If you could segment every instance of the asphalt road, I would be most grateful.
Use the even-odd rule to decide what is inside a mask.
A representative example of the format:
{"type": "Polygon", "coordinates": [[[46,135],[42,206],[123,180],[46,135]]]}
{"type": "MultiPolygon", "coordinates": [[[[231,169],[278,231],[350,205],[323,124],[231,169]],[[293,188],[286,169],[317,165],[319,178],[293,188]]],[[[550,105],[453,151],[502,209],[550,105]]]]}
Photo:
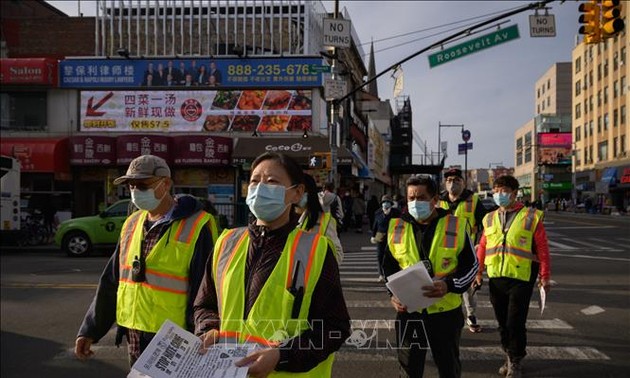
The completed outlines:
{"type": "MultiPolygon", "coordinates": [[[[630,218],[620,217],[548,212],[545,222],[551,244],[553,289],[548,298],[547,307],[541,316],[536,300],[532,300],[528,322],[529,354],[525,361],[525,372],[527,377],[626,377],[630,368],[630,218]]],[[[113,331],[96,346],[96,356],[88,362],[78,362],[71,353],[76,332],[93,294],[106,258],[102,256],[73,259],[58,251],[45,248],[36,250],[3,250],[1,257],[1,377],[124,377],[127,371],[126,348],[114,348],[113,331]]],[[[346,233],[341,236],[347,256],[341,267],[341,276],[347,302],[354,324],[353,338],[337,355],[333,373],[334,377],[394,377],[398,372],[392,321],[394,314],[382,285],[376,282],[375,252],[367,234],[346,233]]],[[[502,358],[498,345],[498,336],[485,285],[478,295],[477,317],[484,328],[481,334],[473,334],[464,329],[462,333],[461,350],[464,377],[496,377],[502,358]]],[[[425,377],[433,377],[438,375],[429,358],[425,377]]]]}

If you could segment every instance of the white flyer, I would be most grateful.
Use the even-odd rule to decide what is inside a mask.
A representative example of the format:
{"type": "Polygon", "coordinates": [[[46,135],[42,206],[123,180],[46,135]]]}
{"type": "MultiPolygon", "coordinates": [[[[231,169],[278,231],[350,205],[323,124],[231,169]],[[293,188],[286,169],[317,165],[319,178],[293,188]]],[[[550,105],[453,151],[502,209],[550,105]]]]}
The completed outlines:
{"type": "Polygon", "coordinates": [[[541,284],[539,287],[539,299],[540,315],[542,316],[543,313],[545,308],[546,302],[546,292],[543,286],[541,284]]]}
{"type": "Polygon", "coordinates": [[[144,377],[157,378],[192,378],[203,377],[246,378],[248,367],[237,367],[233,364],[255,350],[256,344],[228,344],[220,342],[212,347],[203,355],[198,353],[201,343],[200,338],[183,329],[171,321],[166,320],[148,346],[133,366],[128,378],[144,377]]]}
{"type": "Polygon", "coordinates": [[[408,312],[418,311],[422,309],[426,308],[441,298],[431,298],[424,296],[422,286],[433,286],[433,281],[422,261],[419,262],[386,278],[388,281],[386,284],[387,288],[406,306],[408,312]]]}

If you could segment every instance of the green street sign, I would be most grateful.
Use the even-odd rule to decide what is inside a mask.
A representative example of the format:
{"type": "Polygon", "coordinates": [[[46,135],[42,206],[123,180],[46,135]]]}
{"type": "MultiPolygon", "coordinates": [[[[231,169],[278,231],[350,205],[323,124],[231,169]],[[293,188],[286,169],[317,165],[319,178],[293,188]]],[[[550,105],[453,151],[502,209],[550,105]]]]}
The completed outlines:
{"type": "Polygon", "coordinates": [[[571,190],[572,186],[572,182],[543,182],[543,186],[542,184],[543,189],[548,190],[562,190],[566,191],[571,190]]]}
{"type": "Polygon", "coordinates": [[[511,26],[457,45],[434,54],[428,56],[430,68],[432,68],[439,65],[488,48],[496,46],[505,42],[519,38],[518,24],[511,26]]]}
{"type": "Polygon", "coordinates": [[[325,73],[331,72],[331,66],[327,65],[310,65],[309,70],[314,73],[322,73],[327,72],[325,73]]]}

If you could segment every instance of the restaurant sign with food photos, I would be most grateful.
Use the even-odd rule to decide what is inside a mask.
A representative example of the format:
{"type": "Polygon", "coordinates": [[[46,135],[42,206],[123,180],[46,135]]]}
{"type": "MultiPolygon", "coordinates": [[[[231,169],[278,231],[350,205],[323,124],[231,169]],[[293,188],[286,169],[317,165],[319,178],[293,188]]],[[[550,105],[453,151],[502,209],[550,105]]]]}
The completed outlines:
{"type": "Polygon", "coordinates": [[[252,133],[253,131],[278,133],[311,131],[312,126],[312,90],[288,90],[264,89],[256,90],[135,91],[82,91],[80,107],[80,130],[84,132],[139,132],[143,133],[152,132],[160,133],[179,132],[243,132],[252,133]]]}

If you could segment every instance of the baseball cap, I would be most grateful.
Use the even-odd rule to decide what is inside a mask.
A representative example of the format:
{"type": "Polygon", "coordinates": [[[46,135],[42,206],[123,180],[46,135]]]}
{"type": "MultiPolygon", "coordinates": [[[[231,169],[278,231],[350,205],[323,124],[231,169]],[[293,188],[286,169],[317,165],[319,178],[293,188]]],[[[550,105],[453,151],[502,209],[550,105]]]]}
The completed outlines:
{"type": "Polygon", "coordinates": [[[462,171],[459,169],[455,168],[451,168],[444,173],[444,178],[448,178],[449,177],[454,176],[458,177],[463,178],[462,171]]]}
{"type": "Polygon", "coordinates": [[[114,185],[124,184],[129,180],[140,180],[155,177],[171,177],[171,172],[165,160],[157,156],[151,155],[142,155],[132,160],[125,175],[119,177],[114,180],[114,185]]]}
{"type": "Polygon", "coordinates": [[[381,197],[381,203],[386,202],[393,202],[392,197],[389,195],[386,194],[381,197]]]}

